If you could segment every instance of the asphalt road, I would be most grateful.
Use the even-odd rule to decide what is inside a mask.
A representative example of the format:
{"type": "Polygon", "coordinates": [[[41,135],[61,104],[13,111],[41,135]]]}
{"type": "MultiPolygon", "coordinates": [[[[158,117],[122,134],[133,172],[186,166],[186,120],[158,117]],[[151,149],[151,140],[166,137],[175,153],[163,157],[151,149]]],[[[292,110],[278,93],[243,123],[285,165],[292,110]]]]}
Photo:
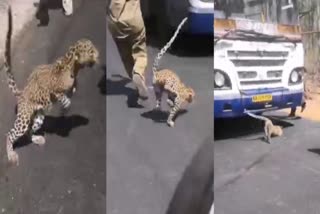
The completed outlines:
{"type": "Polygon", "coordinates": [[[272,214],[313,213],[319,213],[320,207],[319,203],[320,191],[320,154],[319,133],[320,123],[313,122],[303,119],[289,120],[285,118],[286,114],[279,112],[273,112],[269,115],[277,116],[275,122],[284,126],[284,136],[280,138],[274,138],[274,144],[270,145],[262,141],[263,131],[263,123],[249,119],[235,120],[220,122],[215,121],[215,183],[214,187],[215,195],[215,212],[221,214],[263,214],[268,213],[272,214]]]}
{"type": "MultiPolygon", "coordinates": [[[[156,114],[152,112],[155,102],[151,87],[149,92],[151,96],[148,102],[143,103],[143,107],[139,108],[128,107],[127,101],[133,93],[133,85],[127,77],[114,42],[109,32],[107,31],[107,153],[107,212],[111,214],[179,214],[204,213],[210,209],[211,201],[205,200],[206,193],[209,199],[213,199],[211,186],[213,179],[213,142],[212,75],[212,41],[207,39],[207,43],[201,45],[205,40],[194,39],[186,40],[180,40],[185,42],[174,54],[168,53],[164,56],[160,67],[166,67],[175,70],[186,83],[194,88],[196,92],[195,103],[187,108],[187,112],[178,117],[174,128],[168,127],[165,122],[167,113],[156,114]],[[194,50],[185,52],[183,46],[194,50]]],[[[147,81],[149,87],[151,80],[151,65],[155,56],[159,50],[157,46],[156,37],[152,34],[148,35],[148,46],[149,66],[147,70],[147,81]]],[[[147,26],[147,30],[151,32],[152,26],[147,26]]]]}
{"type": "Polygon", "coordinates": [[[52,62],[55,58],[64,54],[69,45],[82,37],[86,37],[92,40],[99,50],[101,55],[101,64],[93,69],[84,69],[79,75],[78,81],[79,85],[78,90],[72,100],[71,110],[65,118],[59,117],[55,109],[46,119],[44,128],[46,132],[47,144],[41,147],[32,144],[22,143],[16,148],[20,158],[20,166],[11,168],[7,163],[5,152],[5,135],[12,126],[15,118],[15,100],[4,81],[6,77],[1,73],[0,91],[1,95],[0,115],[1,121],[0,125],[1,147],[0,178],[0,211],[4,213],[17,214],[57,213],[62,214],[79,213],[106,213],[106,98],[104,93],[105,87],[105,44],[106,40],[105,29],[105,0],[85,0],[76,2],[76,10],[74,15],[69,18],[65,17],[58,5],[50,4],[48,26],[37,26],[39,21],[34,19],[15,43],[15,49],[13,55],[13,70],[19,86],[23,86],[26,79],[34,66],[41,64],[52,62]]]}

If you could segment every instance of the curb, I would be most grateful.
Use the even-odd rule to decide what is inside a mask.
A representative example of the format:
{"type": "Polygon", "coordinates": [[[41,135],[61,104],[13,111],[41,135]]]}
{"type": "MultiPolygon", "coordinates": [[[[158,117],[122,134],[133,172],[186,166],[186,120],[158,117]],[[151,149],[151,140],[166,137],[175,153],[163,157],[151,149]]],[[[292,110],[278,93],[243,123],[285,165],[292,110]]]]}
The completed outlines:
{"type": "Polygon", "coordinates": [[[8,8],[8,5],[11,4],[12,10],[13,27],[12,31],[11,48],[11,52],[13,52],[16,44],[16,40],[20,35],[26,27],[32,20],[35,15],[37,8],[33,5],[34,1],[32,0],[4,0],[0,1],[0,24],[1,28],[0,33],[0,64],[3,64],[4,60],[5,42],[7,34],[8,28],[8,16],[7,12],[8,8]]]}

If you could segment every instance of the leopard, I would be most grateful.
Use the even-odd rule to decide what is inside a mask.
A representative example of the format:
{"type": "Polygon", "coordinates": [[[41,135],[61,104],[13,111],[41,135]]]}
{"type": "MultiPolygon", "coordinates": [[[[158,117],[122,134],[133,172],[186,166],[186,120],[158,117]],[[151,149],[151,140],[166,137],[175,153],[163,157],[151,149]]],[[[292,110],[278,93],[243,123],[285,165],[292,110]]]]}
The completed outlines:
{"type": "Polygon", "coordinates": [[[44,122],[45,116],[52,108],[55,103],[60,103],[63,111],[68,109],[71,105],[71,99],[66,94],[71,91],[75,93],[75,86],[76,78],[81,68],[88,66],[91,67],[99,62],[99,52],[91,40],[84,38],[80,39],[70,46],[64,56],[58,58],[52,63],[39,65],[34,68],[27,79],[25,86],[23,90],[19,90],[11,70],[10,49],[12,26],[12,15],[11,8],[9,5],[8,12],[9,19],[6,43],[6,48],[5,61],[2,69],[7,75],[7,80],[9,88],[16,98],[17,102],[16,117],[13,126],[6,135],[6,149],[8,162],[19,166],[19,157],[16,151],[13,150],[14,143],[20,138],[25,135],[34,143],[38,145],[44,145],[46,141],[44,136],[36,133],[41,129],[44,122]]]}
{"type": "Polygon", "coordinates": [[[262,120],[265,122],[264,125],[265,140],[270,144],[272,143],[271,141],[271,137],[275,136],[279,137],[283,135],[283,128],[282,126],[274,125],[270,119],[266,117],[260,115],[260,116],[254,114],[248,111],[245,111],[246,114],[253,118],[262,120]]]}
{"type": "Polygon", "coordinates": [[[175,123],[174,120],[176,116],[180,109],[188,104],[192,103],[195,96],[195,92],[193,88],[187,86],[181,81],[179,77],[174,71],[167,69],[162,69],[155,73],[153,80],[153,85],[156,98],[156,103],[155,110],[161,110],[161,102],[163,93],[166,92],[168,96],[167,103],[170,108],[169,115],[167,119],[167,123],[170,127],[174,127],[175,123]]]}
{"type": "Polygon", "coordinates": [[[194,89],[192,87],[186,86],[177,74],[177,73],[170,69],[159,69],[159,62],[162,57],[165,53],[170,47],[174,41],[182,27],[188,18],[184,18],[177,28],[174,34],[167,44],[161,49],[157,57],[156,57],[152,68],[153,74],[152,84],[156,99],[156,104],[154,109],[158,111],[161,110],[161,102],[163,93],[166,92],[168,96],[167,103],[170,108],[169,113],[167,120],[167,125],[170,127],[174,127],[175,123],[174,121],[179,111],[188,104],[190,104],[194,101],[195,93],[194,89]]]}

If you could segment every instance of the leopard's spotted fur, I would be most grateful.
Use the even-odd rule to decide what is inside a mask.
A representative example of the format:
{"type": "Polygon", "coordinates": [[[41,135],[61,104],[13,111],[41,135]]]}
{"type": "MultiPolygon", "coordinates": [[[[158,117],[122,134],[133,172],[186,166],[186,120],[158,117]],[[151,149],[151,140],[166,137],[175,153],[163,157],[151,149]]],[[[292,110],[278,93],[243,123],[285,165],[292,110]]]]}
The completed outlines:
{"type": "Polygon", "coordinates": [[[190,87],[188,87],[182,82],[177,74],[171,70],[167,69],[163,69],[158,71],[154,73],[153,81],[153,85],[156,98],[156,109],[161,109],[161,100],[163,92],[167,92],[168,96],[167,103],[170,107],[170,112],[167,120],[167,124],[171,127],[175,126],[173,120],[176,115],[183,105],[190,103],[193,101],[195,94],[194,90],[190,87]]]}
{"type": "MultiPolygon", "coordinates": [[[[34,134],[41,128],[44,121],[44,116],[47,111],[49,111],[54,103],[59,102],[63,105],[63,109],[67,109],[71,105],[71,100],[67,97],[66,93],[74,87],[75,82],[79,69],[88,64],[92,65],[98,62],[99,52],[90,40],[86,39],[80,39],[73,45],[69,49],[65,55],[61,57],[51,64],[37,66],[28,77],[26,85],[22,91],[18,89],[11,73],[9,63],[5,62],[5,70],[6,68],[9,86],[17,97],[17,113],[13,128],[8,132],[6,141],[8,160],[13,163],[18,164],[18,155],[13,149],[13,144],[21,137],[26,134],[30,137],[33,142],[37,144],[44,144],[45,140],[44,136],[34,134]]],[[[11,10],[9,7],[9,16],[11,16],[11,10]]]]}
{"type": "Polygon", "coordinates": [[[167,44],[161,49],[158,55],[155,59],[154,64],[152,69],[153,73],[153,83],[154,91],[156,98],[156,110],[161,110],[161,100],[163,92],[166,92],[168,95],[167,104],[169,105],[170,109],[169,115],[167,119],[167,124],[171,127],[175,126],[173,120],[176,116],[179,110],[186,104],[190,103],[194,100],[195,94],[194,90],[190,87],[188,87],[182,82],[177,74],[174,71],[167,69],[158,70],[159,61],[161,58],[170,47],[174,41],[183,25],[187,20],[186,18],[182,20],[174,34],[167,44]]]}

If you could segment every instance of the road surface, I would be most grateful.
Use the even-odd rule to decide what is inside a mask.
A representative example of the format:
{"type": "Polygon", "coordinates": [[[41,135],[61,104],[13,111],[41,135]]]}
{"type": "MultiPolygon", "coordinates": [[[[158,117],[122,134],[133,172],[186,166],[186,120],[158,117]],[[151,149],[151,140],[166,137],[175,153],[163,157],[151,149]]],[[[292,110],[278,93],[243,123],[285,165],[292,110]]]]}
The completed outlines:
{"type": "Polygon", "coordinates": [[[64,54],[69,45],[83,37],[87,37],[95,43],[101,54],[101,64],[93,69],[84,69],[79,75],[79,88],[72,100],[71,110],[65,118],[58,117],[56,109],[46,120],[44,128],[46,132],[47,142],[45,146],[41,147],[31,144],[20,143],[17,149],[20,159],[20,167],[10,167],[7,163],[5,153],[5,135],[12,126],[14,119],[15,100],[6,84],[4,74],[1,74],[1,81],[0,88],[1,98],[0,113],[1,117],[0,130],[2,142],[1,147],[0,178],[0,212],[14,214],[46,213],[50,214],[55,213],[64,214],[76,213],[81,214],[106,212],[106,99],[101,82],[105,76],[105,0],[84,0],[76,2],[76,10],[74,15],[68,18],[64,16],[60,8],[56,5],[50,5],[49,12],[49,21],[46,26],[37,26],[39,22],[36,18],[30,24],[15,43],[15,49],[13,55],[13,70],[19,86],[23,86],[26,79],[34,66],[45,63],[52,62],[55,58],[64,54]]]}
{"type": "MultiPolygon", "coordinates": [[[[206,193],[210,199],[210,195],[213,172],[213,134],[212,93],[212,41],[208,40],[205,45],[201,45],[194,39],[184,45],[193,46],[193,55],[184,53],[183,49],[178,48],[176,54],[167,53],[160,63],[160,67],[166,67],[175,70],[186,83],[194,88],[196,92],[195,103],[188,108],[186,113],[177,118],[175,128],[168,127],[165,122],[166,114],[156,114],[151,111],[155,102],[151,87],[150,90],[151,99],[143,104],[144,107],[138,108],[128,107],[127,99],[131,100],[131,96],[133,92],[133,86],[127,78],[115,44],[109,32],[107,31],[107,152],[107,212],[111,214],[174,214],[205,213],[204,210],[209,210],[211,203],[203,199],[198,201],[201,197],[205,198],[206,193]]],[[[151,86],[151,65],[159,49],[156,45],[156,37],[151,33],[148,37],[149,65],[147,71],[147,78],[148,86],[151,86]]],[[[151,32],[153,26],[147,26],[147,30],[151,32]]]]}
{"type": "Polygon", "coordinates": [[[262,141],[263,131],[262,123],[250,119],[225,121],[224,123],[215,121],[215,212],[221,214],[263,214],[268,213],[272,214],[313,213],[319,213],[320,207],[319,203],[320,191],[320,164],[319,123],[309,121],[305,119],[289,120],[283,120],[286,115],[280,112],[268,113],[277,116],[275,121],[285,127],[283,137],[273,139],[274,143],[273,146],[262,141]]]}

